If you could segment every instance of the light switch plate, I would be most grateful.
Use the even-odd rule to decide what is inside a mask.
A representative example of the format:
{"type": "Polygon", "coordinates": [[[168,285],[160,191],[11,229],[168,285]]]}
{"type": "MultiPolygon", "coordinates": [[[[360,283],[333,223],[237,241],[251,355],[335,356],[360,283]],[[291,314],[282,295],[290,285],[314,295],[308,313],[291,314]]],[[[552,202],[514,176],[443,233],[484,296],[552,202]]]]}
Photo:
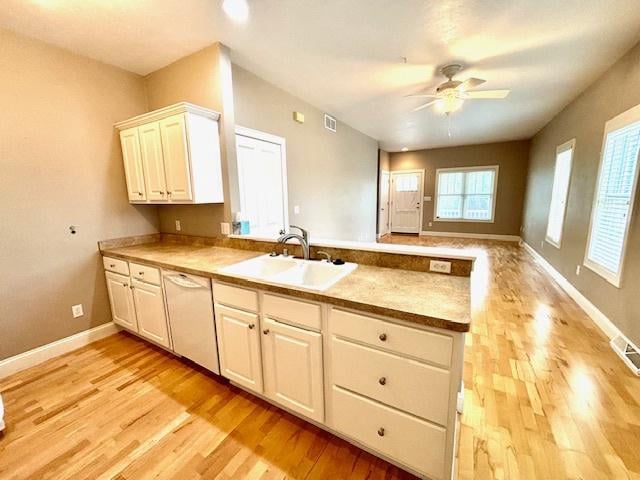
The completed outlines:
{"type": "Polygon", "coordinates": [[[431,271],[441,273],[451,273],[451,262],[434,260],[430,260],[429,270],[431,271]]]}
{"type": "Polygon", "coordinates": [[[84,315],[83,308],[82,304],[72,305],[72,310],[73,318],[77,318],[82,316],[84,315]]]}
{"type": "Polygon", "coordinates": [[[226,222],[223,222],[220,224],[221,228],[221,233],[224,235],[229,235],[230,233],[230,224],[226,222]]]}
{"type": "Polygon", "coordinates": [[[296,214],[296,215],[300,213],[300,208],[297,204],[295,207],[294,205],[294,214],[296,214]]]}
{"type": "Polygon", "coordinates": [[[424,196],[424,201],[426,201],[427,202],[432,200],[432,197],[430,196],[424,196]]]}

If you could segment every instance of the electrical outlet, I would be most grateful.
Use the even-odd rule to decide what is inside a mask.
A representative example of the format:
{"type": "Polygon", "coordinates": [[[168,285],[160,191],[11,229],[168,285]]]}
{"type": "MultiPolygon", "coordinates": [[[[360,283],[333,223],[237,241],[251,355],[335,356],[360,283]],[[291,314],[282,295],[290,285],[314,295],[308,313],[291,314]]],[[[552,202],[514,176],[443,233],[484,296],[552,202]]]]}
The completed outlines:
{"type": "Polygon", "coordinates": [[[432,222],[428,222],[428,226],[431,227],[433,226],[433,223],[432,222]]]}
{"type": "Polygon", "coordinates": [[[82,316],[84,315],[83,308],[82,304],[72,305],[72,310],[73,318],[77,318],[82,316]]]}
{"type": "Polygon", "coordinates": [[[451,262],[434,260],[431,260],[429,266],[429,270],[434,272],[443,273],[451,273],[451,262]]]}
{"type": "Polygon", "coordinates": [[[581,267],[582,266],[578,265],[576,267],[576,275],[579,276],[581,271],[581,267]]]}
{"type": "Polygon", "coordinates": [[[181,231],[181,224],[180,220],[175,220],[175,228],[177,232],[181,231]]]}
{"type": "Polygon", "coordinates": [[[224,235],[229,235],[230,233],[230,224],[226,222],[223,222],[220,224],[221,228],[221,233],[224,235]]]}

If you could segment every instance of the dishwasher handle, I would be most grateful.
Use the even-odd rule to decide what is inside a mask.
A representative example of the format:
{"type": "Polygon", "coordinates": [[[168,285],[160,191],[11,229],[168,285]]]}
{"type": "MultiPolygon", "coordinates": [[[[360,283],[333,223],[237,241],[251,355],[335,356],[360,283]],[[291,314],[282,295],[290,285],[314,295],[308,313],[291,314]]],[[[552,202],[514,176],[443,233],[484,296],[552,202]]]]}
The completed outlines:
{"type": "Polygon", "coordinates": [[[205,288],[201,285],[197,283],[190,280],[187,276],[180,274],[176,275],[166,275],[164,278],[177,285],[181,287],[194,289],[205,288]]]}

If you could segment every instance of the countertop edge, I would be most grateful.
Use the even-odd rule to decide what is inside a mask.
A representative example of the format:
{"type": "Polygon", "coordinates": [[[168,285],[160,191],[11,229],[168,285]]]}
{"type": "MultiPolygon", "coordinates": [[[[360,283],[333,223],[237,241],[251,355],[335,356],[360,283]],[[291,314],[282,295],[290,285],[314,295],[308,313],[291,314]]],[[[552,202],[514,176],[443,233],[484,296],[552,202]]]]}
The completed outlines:
{"type": "Polygon", "coordinates": [[[465,321],[458,321],[408,312],[335,297],[326,295],[321,292],[313,292],[275,285],[246,279],[210,271],[206,271],[148,259],[113,251],[109,249],[103,249],[98,253],[111,257],[129,261],[137,262],[183,273],[203,276],[240,286],[259,289],[275,293],[292,296],[308,300],[326,303],[344,308],[348,308],[412,323],[423,326],[443,329],[459,333],[469,332],[470,328],[470,318],[465,321]]]}

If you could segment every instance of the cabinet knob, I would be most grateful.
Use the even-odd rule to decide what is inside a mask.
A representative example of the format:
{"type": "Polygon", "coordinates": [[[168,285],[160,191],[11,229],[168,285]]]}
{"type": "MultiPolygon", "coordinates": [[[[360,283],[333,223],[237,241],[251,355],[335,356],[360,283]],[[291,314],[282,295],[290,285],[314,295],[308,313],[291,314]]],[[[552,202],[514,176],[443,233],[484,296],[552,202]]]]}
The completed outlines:
{"type": "Polygon", "coordinates": [[[377,432],[380,437],[383,437],[385,434],[385,429],[382,427],[380,427],[377,432]]]}
{"type": "Polygon", "coordinates": [[[142,192],[138,192],[139,197],[140,196],[143,196],[143,193],[142,192]]]}
{"type": "Polygon", "coordinates": [[[129,286],[130,289],[134,289],[134,286],[132,285],[129,286]]]}
{"type": "Polygon", "coordinates": [[[249,329],[253,329],[255,328],[255,324],[249,324],[248,327],[249,329]]]}
{"type": "Polygon", "coordinates": [[[268,329],[264,329],[263,332],[263,334],[267,335],[268,333],[269,335],[270,330],[268,329]]]}
{"type": "Polygon", "coordinates": [[[143,270],[142,272],[141,270],[139,273],[140,276],[143,276],[144,274],[143,270]]]}
{"type": "Polygon", "coordinates": [[[115,268],[115,264],[110,264],[110,268],[115,268]]]}
{"type": "Polygon", "coordinates": [[[126,283],[122,283],[123,286],[127,287],[130,286],[126,283]]]}
{"type": "Polygon", "coordinates": [[[169,196],[173,193],[171,191],[167,191],[167,195],[169,196]]]}
{"type": "Polygon", "coordinates": [[[379,340],[384,342],[385,341],[387,340],[387,336],[386,333],[381,333],[379,336],[379,340]]]}
{"type": "Polygon", "coordinates": [[[386,377],[380,377],[378,382],[379,382],[380,385],[385,385],[386,383],[386,377]]]}

